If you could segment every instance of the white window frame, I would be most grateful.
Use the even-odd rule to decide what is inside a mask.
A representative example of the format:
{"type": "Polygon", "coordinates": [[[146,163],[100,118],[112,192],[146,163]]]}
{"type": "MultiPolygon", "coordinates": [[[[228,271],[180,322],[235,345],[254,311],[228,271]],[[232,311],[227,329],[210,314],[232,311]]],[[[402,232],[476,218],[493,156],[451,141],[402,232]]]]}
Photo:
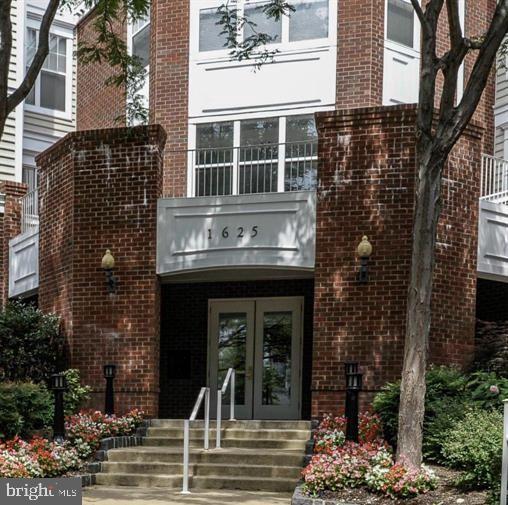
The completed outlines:
{"type": "MultiPolygon", "coordinates": [[[[24,110],[52,117],[68,120],[72,120],[73,78],[73,60],[74,48],[73,31],[64,28],[59,26],[52,26],[50,33],[66,39],[66,59],[65,82],[65,111],[56,110],[40,106],[40,88],[41,76],[39,75],[34,85],[35,91],[35,105],[24,103],[24,110]]],[[[25,42],[27,39],[27,33],[29,29],[36,30],[38,34],[40,30],[40,22],[30,18],[26,20],[25,33],[25,42]]],[[[26,73],[27,59],[26,42],[23,49],[24,68],[26,73]]]]}
{"type": "MultiPolygon", "coordinates": [[[[241,121],[261,119],[273,119],[277,118],[279,122],[279,133],[278,138],[279,148],[277,182],[277,193],[285,192],[285,170],[286,156],[285,149],[287,129],[287,118],[295,116],[311,116],[319,110],[304,110],[285,111],[282,113],[275,114],[267,112],[260,112],[253,115],[215,118],[203,117],[189,125],[189,132],[188,139],[190,152],[195,150],[197,145],[197,127],[202,124],[206,124],[222,122],[228,122],[233,123],[233,149],[235,149],[233,156],[237,156],[237,148],[242,147],[240,143],[241,129],[241,121]]],[[[187,197],[195,197],[195,172],[193,162],[193,156],[188,156],[187,165],[187,197]]],[[[232,181],[233,187],[233,191],[232,195],[236,195],[237,181],[238,173],[233,168],[233,176],[232,181]]],[[[237,166],[235,158],[232,165],[237,166]]]]}
{"type": "MultiPolygon", "coordinates": [[[[421,30],[420,21],[415,10],[413,14],[414,18],[413,27],[414,25],[413,38],[413,45],[412,47],[399,43],[388,38],[388,8],[389,0],[385,0],[384,34],[385,45],[389,46],[394,50],[413,56],[419,56],[421,52],[420,42],[421,30]]],[[[401,0],[410,5],[411,5],[411,0],[401,0]]]]}
{"type": "MultiPolygon", "coordinates": [[[[328,37],[313,39],[309,39],[289,42],[289,28],[290,18],[287,16],[282,16],[281,40],[265,46],[268,50],[275,49],[280,53],[285,53],[304,49],[334,45],[337,43],[337,11],[338,7],[337,0],[328,0],[329,4],[328,29],[328,37]]],[[[200,60],[229,59],[230,48],[225,48],[214,50],[200,52],[199,45],[200,11],[206,9],[217,8],[224,3],[223,0],[188,0],[191,2],[190,11],[190,52],[191,60],[200,60]]],[[[254,4],[263,3],[263,0],[237,0],[237,6],[240,11],[243,16],[245,4],[254,4]]],[[[238,36],[241,40],[243,36],[243,31],[239,29],[238,36]]],[[[303,2],[307,0],[291,0],[295,3],[303,2]]]]}
{"type": "MultiPolygon", "coordinates": [[[[129,55],[133,55],[133,38],[147,26],[151,24],[151,14],[149,10],[148,16],[144,23],[134,31],[132,21],[127,22],[127,50],[129,55]]],[[[146,79],[141,93],[144,94],[146,101],[146,107],[149,108],[149,100],[150,78],[150,65],[149,63],[144,67],[146,74],[146,79]]],[[[149,50],[149,58],[151,54],[150,47],[149,50]]],[[[125,99],[128,100],[128,97],[125,99]]]]}

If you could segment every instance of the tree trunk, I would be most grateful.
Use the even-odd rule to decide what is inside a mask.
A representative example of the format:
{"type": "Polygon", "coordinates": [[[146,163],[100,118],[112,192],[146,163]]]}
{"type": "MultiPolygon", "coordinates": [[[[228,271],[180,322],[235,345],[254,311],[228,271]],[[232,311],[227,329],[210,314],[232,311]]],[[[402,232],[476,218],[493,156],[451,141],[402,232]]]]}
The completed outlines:
{"type": "Polygon", "coordinates": [[[422,460],[422,432],[425,408],[425,394],[426,390],[425,377],[431,319],[431,300],[435,255],[435,248],[437,229],[441,208],[440,198],[441,188],[441,176],[446,158],[433,160],[431,154],[420,157],[414,216],[411,270],[407,306],[405,351],[402,375],[398,430],[397,460],[402,460],[416,467],[420,467],[422,460]]]}
{"type": "MultiPolygon", "coordinates": [[[[0,139],[2,139],[4,131],[7,118],[7,114],[3,111],[5,110],[0,110],[0,139]]],[[[1,109],[1,104],[0,107],[1,109]]],[[[1,103],[1,99],[0,101],[1,103]]]]}

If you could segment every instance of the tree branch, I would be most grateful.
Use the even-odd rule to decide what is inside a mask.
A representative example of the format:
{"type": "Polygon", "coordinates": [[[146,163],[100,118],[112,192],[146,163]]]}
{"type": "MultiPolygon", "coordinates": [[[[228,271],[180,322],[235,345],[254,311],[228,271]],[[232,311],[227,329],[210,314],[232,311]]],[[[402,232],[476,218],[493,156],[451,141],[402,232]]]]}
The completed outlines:
{"type": "Polygon", "coordinates": [[[458,0],[446,0],[447,13],[448,17],[448,22],[450,33],[451,46],[453,50],[453,48],[463,44],[463,37],[458,6],[458,0]]]}
{"type": "MultiPolygon", "coordinates": [[[[6,104],[6,100],[8,93],[8,83],[12,46],[12,25],[10,15],[12,0],[5,0],[0,7],[0,99],[0,103],[6,104]]],[[[5,110],[0,111],[0,118],[5,119],[8,114],[6,106],[5,105],[5,110]]]]}
{"type": "Polygon", "coordinates": [[[417,15],[422,26],[426,25],[427,21],[426,20],[425,15],[418,0],[411,0],[411,3],[417,15]]]}
{"type": "Polygon", "coordinates": [[[27,71],[23,80],[19,86],[7,99],[7,109],[8,113],[12,112],[29,94],[41,70],[45,60],[49,52],[49,31],[59,6],[61,0],[50,0],[47,7],[40,26],[39,35],[39,41],[37,50],[28,70],[27,71]]]}

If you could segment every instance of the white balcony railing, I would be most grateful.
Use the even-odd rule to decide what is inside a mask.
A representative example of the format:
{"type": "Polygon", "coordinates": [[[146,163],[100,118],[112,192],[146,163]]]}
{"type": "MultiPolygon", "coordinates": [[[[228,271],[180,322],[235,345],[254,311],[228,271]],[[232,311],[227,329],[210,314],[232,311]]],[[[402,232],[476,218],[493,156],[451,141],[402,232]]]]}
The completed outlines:
{"type": "Polygon", "coordinates": [[[317,182],[317,141],[280,144],[270,144],[229,148],[202,148],[188,151],[188,160],[191,177],[192,196],[216,196],[295,191],[315,189],[317,182]]]}
{"type": "Polygon", "coordinates": [[[22,234],[29,231],[34,231],[38,228],[39,224],[38,194],[38,190],[36,189],[29,192],[21,199],[21,232],[22,234]]]}
{"type": "Polygon", "coordinates": [[[508,161],[503,159],[483,154],[482,159],[481,184],[481,199],[495,203],[499,203],[508,204],[508,161]]]}

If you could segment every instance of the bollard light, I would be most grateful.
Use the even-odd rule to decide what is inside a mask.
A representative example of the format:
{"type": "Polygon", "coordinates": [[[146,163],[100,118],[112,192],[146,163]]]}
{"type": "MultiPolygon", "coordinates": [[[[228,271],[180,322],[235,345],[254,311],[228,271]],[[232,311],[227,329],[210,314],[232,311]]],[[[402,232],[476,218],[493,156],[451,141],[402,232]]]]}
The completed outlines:
{"type": "Polygon", "coordinates": [[[54,408],[53,431],[53,440],[61,444],[65,439],[65,428],[64,405],[64,394],[67,389],[67,385],[65,376],[62,372],[51,376],[49,382],[49,389],[53,391],[54,395],[54,408]]]}
{"type": "Polygon", "coordinates": [[[105,414],[110,415],[114,415],[114,391],[113,382],[116,375],[116,365],[112,364],[105,364],[103,370],[106,381],[105,402],[105,414]]]}
{"type": "Polygon", "coordinates": [[[347,423],[346,428],[346,439],[350,441],[358,442],[359,426],[359,393],[362,388],[362,381],[363,375],[358,372],[359,368],[358,363],[349,362],[344,364],[346,381],[346,390],[345,415],[347,423]]]}

